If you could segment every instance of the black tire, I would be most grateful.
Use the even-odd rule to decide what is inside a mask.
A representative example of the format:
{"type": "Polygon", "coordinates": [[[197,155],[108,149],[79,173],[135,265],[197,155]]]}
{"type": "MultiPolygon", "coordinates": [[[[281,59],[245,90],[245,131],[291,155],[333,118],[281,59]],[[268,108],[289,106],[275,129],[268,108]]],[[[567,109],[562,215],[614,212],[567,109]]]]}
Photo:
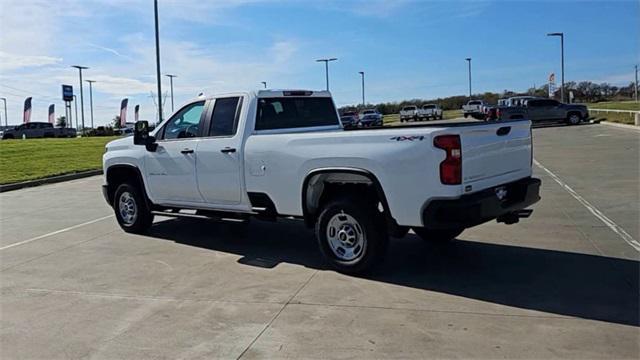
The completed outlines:
{"type": "Polygon", "coordinates": [[[464,118],[468,118],[469,114],[465,113],[464,116],[464,118]]]}
{"type": "Polygon", "coordinates": [[[441,229],[437,230],[415,227],[411,229],[421,238],[426,241],[432,242],[443,243],[449,242],[453,240],[465,230],[460,228],[452,229],[441,229]]]}
{"type": "Polygon", "coordinates": [[[576,125],[580,124],[581,120],[580,114],[578,113],[569,113],[566,120],[569,125],[576,125]]]}
{"type": "Polygon", "coordinates": [[[120,184],[115,192],[113,202],[113,207],[117,221],[122,229],[126,232],[139,234],[144,233],[149,229],[153,222],[154,216],[148,207],[144,192],[140,190],[138,186],[127,183],[120,184]],[[121,208],[121,205],[129,207],[127,209],[121,208]]]}
{"type": "Polygon", "coordinates": [[[325,258],[331,266],[340,272],[350,274],[362,274],[371,270],[383,260],[388,244],[388,235],[384,225],[384,220],[373,203],[366,202],[352,196],[341,196],[328,202],[323,208],[316,222],[315,233],[320,249],[325,258]],[[335,232],[333,242],[330,238],[331,231],[335,232]],[[351,252],[354,258],[349,258],[351,252]],[[349,242],[355,243],[350,247],[349,242]]]}
{"type": "Polygon", "coordinates": [[[442,113],[439,117],[439,120],[443,120],[443,115],[442,113]]]}

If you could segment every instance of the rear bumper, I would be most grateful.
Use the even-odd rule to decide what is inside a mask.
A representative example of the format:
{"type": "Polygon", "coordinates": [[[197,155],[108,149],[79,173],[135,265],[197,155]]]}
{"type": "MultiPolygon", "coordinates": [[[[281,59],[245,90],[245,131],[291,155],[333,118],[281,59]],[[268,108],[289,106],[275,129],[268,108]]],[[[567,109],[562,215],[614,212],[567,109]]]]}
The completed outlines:
{"type": "Polygon", "coordinates": [[[458,228],[468,228],[497,218],[504,215],[522,210],[540,200],[539,190],[541,183],[540,179],[530,177],[513,182],[504,184],[472,194],[464,195],[457,199],[451,200],[433,200],[424,208],[422,216],[424,227],[435,229],[458,228]],[[501,201],[496,194],[497,189],[505,189],[508,195],[501,201]]]}

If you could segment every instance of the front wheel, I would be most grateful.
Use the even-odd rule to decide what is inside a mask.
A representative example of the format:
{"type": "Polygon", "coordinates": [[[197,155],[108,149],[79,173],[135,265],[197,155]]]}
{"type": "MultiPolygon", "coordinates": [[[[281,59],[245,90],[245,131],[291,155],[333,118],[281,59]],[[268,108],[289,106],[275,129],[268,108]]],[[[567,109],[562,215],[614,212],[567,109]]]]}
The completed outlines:
{"type": "Polygon", "coordinates": [[[144,193],[138,187],[128,183],[124,183],[117,188],[114,197],[113,206],[116,218],[120,226],[125,232],[134,233],[143,233],[147,231],[151,225],[154,217],[147,205],[144,193]]]}
{"type": "Polygon", "coordinates": [[[331,201],[325,206],[317,220],[315,228],[315,233],[321,251],[329,263],[338,271],[349,274],[357,274],[366,272],[370,270],[383,259],[388,243],[388,237],[381,214],[377,212],[375,206],[359,199],[347,196],[343,196],[331,201]]]}
{"type": "Polygon", "coordinates": [[[441,243],[444,243],[452,241],[464,231],[464,229],[457,228],[453,229],[438,229],[438,230],[423,228],[416,227],[411,229],[421,238],[426,241],[441,243]]]}
{"type": "Polygon", "coordinates": [[[573,113],[568,116],[567,121],[570,125],[577,125],[580,123],[581,119],[580,115],[573,113]]]}

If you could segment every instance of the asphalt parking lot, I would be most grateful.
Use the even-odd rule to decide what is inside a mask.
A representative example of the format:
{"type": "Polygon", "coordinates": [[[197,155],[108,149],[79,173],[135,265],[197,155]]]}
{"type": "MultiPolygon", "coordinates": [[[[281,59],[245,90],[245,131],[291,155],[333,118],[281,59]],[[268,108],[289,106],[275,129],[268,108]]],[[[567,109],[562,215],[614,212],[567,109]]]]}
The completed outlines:
{"type": "Polygon", "coordinates": [[[385,265],[374,275],[364,278],[346,276],[325,268],[310,231],[295,221],[272,223],[253,221],[247,231],[225,224],[184,219],[158,219],[148,236],[126,235],[118,227],[100,192],[101,177],[96,177],[0,194],[0,357],[5,358],[297,358],[636,358],[640,356],[639,284],[639,227],[639,132],[602,125],[534,129],[536,175],[543,180],[542,198],[531,218],[511,227],[492,222],[466,231],[452,244],[434,247],[413,235],[392,242],[385,265]]]}

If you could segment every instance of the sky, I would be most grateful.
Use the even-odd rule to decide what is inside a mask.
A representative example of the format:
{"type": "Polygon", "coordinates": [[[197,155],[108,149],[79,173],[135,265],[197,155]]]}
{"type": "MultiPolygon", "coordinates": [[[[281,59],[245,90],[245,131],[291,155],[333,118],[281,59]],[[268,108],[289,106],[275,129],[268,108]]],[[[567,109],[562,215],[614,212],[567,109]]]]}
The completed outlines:
{"type": "MultiPolygon", "coordinates": [[[[324,65],[314,61],[319,58],[336,57],[337,61],[330,64],[330,88],[338,106],[360,103],[362,94],[359,71],[365,71],[366,101],[373,103],[419,98],[425,99],[466,94],[468,90],[467,56],[472,58],[472,84],[474,93],[509,90],[525,91],[532,86],[543,85],[551,72],[560,80],[560,39],[545,36],[549,32],[565,32],[565,81],[592,81],[627,86],[634,78],[634,65],[640,63],[640,1],[578,1],[572,0],[538,1],[316,0],[159,0],[160,45],[162,74],[174,74],[174,108],[203,92],[208,95],[224,92],[260,89],[264,80],[270,88],[325,89],[324,65]]],[[[96,126],[109,123],[119,112],[120,100],[129,98],[129,119],[133,119],[133,105],[141,105],[140,118],[152,121],[156,118],[156,87],[153,0],[0,0],[0,97],[7,97],[9,125],[22,122],[23,101],[28,95],[33,97],[32,121],[46,121],[48,104],[56,104],[56,117],[64,114],[60,84],[71,84],[79,98],[78,71],[69,66],[78,64],[90,67],[83,78],[97,81],[93,86],[94,122],[96,126]]],[[[170,113],[169,78],[162,76],[165,117],[170,113]]],[[[90,124],[89,87],[84,83],[85,124],[90,124]]]]}

